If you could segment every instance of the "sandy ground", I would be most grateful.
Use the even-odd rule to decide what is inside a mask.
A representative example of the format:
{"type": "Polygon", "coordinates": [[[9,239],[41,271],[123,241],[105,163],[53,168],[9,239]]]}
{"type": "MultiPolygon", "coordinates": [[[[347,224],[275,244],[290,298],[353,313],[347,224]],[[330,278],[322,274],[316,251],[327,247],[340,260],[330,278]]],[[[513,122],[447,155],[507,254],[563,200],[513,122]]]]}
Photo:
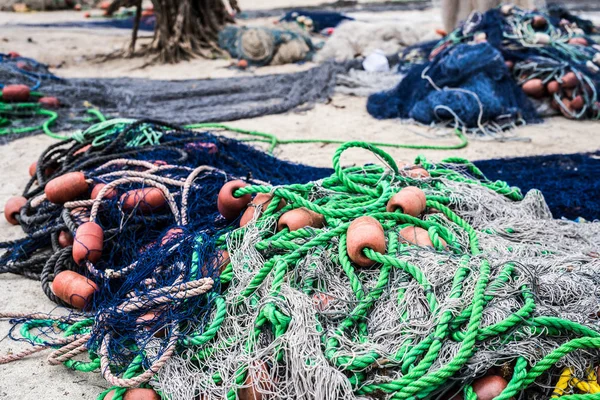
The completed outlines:
{"type": "MultiPolygon", "coordinates": [[[[121,49],[127,44],[128,32],[117,30],[50,29],[16,27],[5,25],[20,22],[34,23],[47,20],[48,15],[43,13],[21,14],[0,13],[0,52],[14,50],[54,66],[63,65],[54,72],[64,77],[107,77],[124,76],[170,79],[230,77],[245,74],[283,73],[311,67],[310,64],[263,68],[257,71],[242,72],[228,68],[228,60],[195,60],[174,66],[153,66],[140,69],[145,60],[114,60],[103,64],[89,60],[91,56],[121,49]]],[[[318,104],[310,110],[232,122],[234,126],[274,133],[282,139],[319,138],[414,144],[452,144],[458,141],[452,137],[441,138],[426,128],[391,120],[378,122],[368,115],[365,108],[366,99],[336,95],[329,104],[318,104]]],[[[505,142],[471,141],[465,149],[449,151],[419,151],[403,149],[390,149],[391,154],[398,160],[412,160],[419,154],[424,154],[434,161],[450,156],[461,156],[472,160],[500,157],[592,151],[600,148],[600,138],[597,122],[570,122],[562,118],[553,118],[543,124],[522,128],[517,131],[518,140],[505,142]]],[[[0,366],[0,399],[93,398],[107,385],[98,374],[86,374],[69,371],[61,366],[49,366],[43,353],[15,363],[0,366]]],[[[0,167],[3,173],[0,179],[0,205],[13,195],[20,194],[28,178],[27,168],[43,149],[55,141],[43,135],[15,141],[0,148],[0,167]]],[[[43,294],[38,283],[12,275],[0,275],[0,312],[50,312],[56,308],[43,294]]],[[[307,144],[294,146],[279,146],[275,152],[278,156],[291,160],[319,166],[329,166],[336,145],[307,144]]],[[[375,15],[359,14],[364,19],[387,19],[408,20],[431,29],[441,25],[438,11],[388,13],[375,15]]],[[[28,348],[28,344],[12,342],[7,336],[11,325],[4,321],[0,325],[0,355],[28,348]]],[[[292,2],[283,0],[240,1],[242,8],[269,8],[290,6],[292,2]]],[[[2,217],[0,223],[0,241],[21,236],[20,228],[9,225],[2,217]]],[[[345,156],[344,164],[375,161],[364,152],[356,151],[345,156]]],[[[80,19],[82,15],[72,12],[52,13],[52,19],[64,21],[80,19]]],[[[322,0],[296,0],[305,5],[318,4],[322,0]]],[[[268,20],[247,22],[266,24],[268,20]]]]}

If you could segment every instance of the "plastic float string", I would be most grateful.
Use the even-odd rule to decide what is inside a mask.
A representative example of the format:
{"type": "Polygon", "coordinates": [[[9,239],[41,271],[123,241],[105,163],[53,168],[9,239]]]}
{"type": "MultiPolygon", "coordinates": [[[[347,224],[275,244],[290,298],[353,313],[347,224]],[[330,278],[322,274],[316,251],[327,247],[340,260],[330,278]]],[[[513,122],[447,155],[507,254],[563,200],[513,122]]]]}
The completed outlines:
{"type": "MultiPolygon", "coordinates": [[[[149,246],[139,238],[126,236],[126,228],[111,234],[105,225],[101,261],[90,261],[96,244],[75,233],[75,243],[84,241],[90,245],[83,255],[89,276],[107,296],[91,301],[97,309],[95,316],[76,320],[21,319],[21,334],[29,340],[61,349],[50,358],[81,370],[99,369],[110,382],[124,387],[151,385],[164,399],[343,398],[419,398],[443,396],[473,399],[486,391],[491,398],[508,399],[524,391],[527,398],[547,398],[552,394],[570,399],[597,398],[598,386],[594,383],[600,344],[598,324],[599,300],[593,289],[599,271],[600,225],[553,220],[539,191],[526,195],[500,181],[488,181],[472,163],[453,157],[435,165],[419,157],[414,165],[398,165],[386,152],[365,143],[353,142],[341,146],[333,158],[334,175],[314,182],[272,186],[231,180],[209,199],[222,215],[208,214],[207,225],[196,221],[207,216],[184,191],[169,190],[175,201],[167,200],[166,214],[173,220],[149,246]],[[386,166],[341,167],[343,151],[354,147],[368,149],[386,166]],[[178,285],[182,282],[212,278],[212,290],[189,298],[178,285]],[[68,359],[84,349],[73,349],[84,334],[90,334],[87,364],[68,359]],[[120,259],[109,256],[121,242],[140,250],[120,259]],[[104,323],[118,330],[119,336],[105,334],[104,323]],[[113,282],[104,290],[103,277],[113,282]],[[175,304],[162,303],[165,295],[175,304]]],[[[201,184],[191,171],[184,180],[161,174],[173,165],[146,166],[145,161],[131,162],[142,171],[127,172],[118,159],[92,175],[113,181],[99,191],[101,199],[137,174],[157,175],[147,181],[171,187],[182,181],[201,184]]],[[[111,202],[85,200],[65,207],[83,206],[91,221],[107,219],[115,207],[111,202]]],[[[101,395],[122,396],[127,389],[110,389],[101,395]]],[[[194,199],[202,203],[207,183],[194,199]]],[[[121,144],[134,130],[119,133],[121,144]]],[[[129,199],[116,196],[123,210],[129,199]]]]}

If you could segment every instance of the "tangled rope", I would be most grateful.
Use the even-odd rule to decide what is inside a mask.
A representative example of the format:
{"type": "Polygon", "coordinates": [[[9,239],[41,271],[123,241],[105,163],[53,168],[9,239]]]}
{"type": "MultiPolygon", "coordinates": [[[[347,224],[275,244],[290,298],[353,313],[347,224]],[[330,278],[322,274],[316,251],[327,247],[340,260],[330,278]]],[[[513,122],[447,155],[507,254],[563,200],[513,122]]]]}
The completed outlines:
{"type": "Polygon", "coordinates": [[[299,167],[280,162],[277,167],[236,164],[269,157],[257,153],[231,161],[230,151],[247,147],[200,132],[190,132],[156,122],[117,122],[101,124],[69,142],[56,145],[41,156],[34,176],[45,190],[26,188],[27,202],[15,217],[30,237],[2,245],[10,250],[1,259],[5,269],[51,282],[51,298],[84,310],[65,317],[2,315],[20,326],[20,336],[35,345],[31,352],[54,347],[50,360],[80,371],[100,371],[113,386],[99,396],[116,399],[134,390],[171,399],[340,398],[483,398],[509,399],[523,392],[527,398],[537,398],[594,399],[600,391],[596,376],[600,344],[598,283],[600,236],[599,224],[553,220],[539,191],[526,194],[500,181],[489,181],[471,162],[453,157],[434,165],[419,156],[414,163],[399,164],[384,151],[364,142],[344,143],[333,156],[333,175],[302,184],[290,174],[299,167]],[[59,204],[52,187],[74,171],[83,172],[86,191],[59,204]],[[354,148],[367,149],[385,165],[342,167],[344,152],[354,148]],[[80,274],[82,285],[62,288],[55,284],[65,272],[80,274]],[[73,244],[61,249],[55,236],[66,230],[74,236],[73,244]],[[19,264],[44,255],[50,267],[19,264]],[[104,234],[98,242],[93,231],[82,229],[96,223],[104,234]],[[57,169],[48,179],[44,174],[54,161],[57,169]],[[252,179],[238,180],[243,171],[252,171],[252,179]],[[153,142],[141,147],[131,146],[144,138],[153,142]],[[75,153],[97,140],[97,146],[75,153]],[[73,359],[87,352],[88,360],[73,359]]]}

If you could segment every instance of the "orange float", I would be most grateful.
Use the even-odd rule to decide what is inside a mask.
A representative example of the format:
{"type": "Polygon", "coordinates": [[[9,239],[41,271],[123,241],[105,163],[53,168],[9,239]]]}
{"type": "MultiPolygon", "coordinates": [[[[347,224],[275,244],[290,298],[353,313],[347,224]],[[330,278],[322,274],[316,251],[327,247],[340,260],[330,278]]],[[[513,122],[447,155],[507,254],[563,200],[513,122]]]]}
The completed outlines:
{"type": "Polygon", "coordinates": [[[102,254],[103,244],[103,230],[99,225],[94,222],[86,222],[77,229],[74,240],[72,254],[74,259],[77,264],[81,264],[83,261],[88,260],[93,263],[97,262],[100,258],[102,254]]]}
{"type": "Polygon", "coordinates": [[[142,212],[150,212],[158,210],[166,204],[166,200],[163,193],[160,189],[153,187],[131,190],[123,194],[120,199],[123,209],[129,211],[136,208],[142,212]]]}
{"type": "Polygon", "coordinates": [[[16,196],[10,198],[5,205],[4,210],[4,214],[6,219],[10,224],[17,225],[20,223],[16,218],[16,215],[20,213],[21,208],[24,207],[27,202],[26,198],[22,196],[16,196]]]}
{"type": "Polygon", "coordinates": [[[386,211],[391,212],[401,209],[403,213],[416,217],[423,213],[426,208],[426,197],[424,192],[420,189],[414,186],[409,186],[401,189],[398,193],[391,197],[386,206],[386,211]]]}
{"type": "Polygon", "coordinates": [[[63,271],[56,275],[52,283],[52,290],[56,296],[65,302],[78,309],[84,309],[90,302],[94,294],[99,289],[95,283],[84,276],[72,271],[66,270],[68,271],[63,271]]]}
{"type": "Polygon", "coordinates": [[[290,231],[295,231],[306,227],[321,228],[324,226],[324,216],[306,208],[302,207],[300,208],[294,209],[284,213],[279,219],[277,228],[279,232],[286,227],[290,231]]]}
{"type": "Polygon", "coordinates": [[[46,185],[44,191],[48,200],[53,203],[58,204],[63,204],[66,202],[74,200],[88,191],[88,184],[84,175],[82,172],[70,172],[50,180],[46,185]]]}
{"type": "Polygon", "coordinates": [[[30,89],[28,86],[20,84],[14,84],[12,85],[6,85],[2,90],[2,100],[6,102],[25,102],[29,100],[30,93],[30,89]]]}
{"type": "Polygon", "coordinates": [[[252,198],[250,194],[246,194],[240,197],[236,197],[232,194],[237,190],[247,186],[247,183],[240,180],[235,180],[226,183],[219,192],[217,203],[217,207],[219,212],[226,220],[231,221],[238,218],[243,209],[247,207],[252,198]]]}
{"type": "Polygon", "coordinates": [[[362,267],[370,267],[376,263],[364,255],[363,250],[369,248],[380,253],[384,253],[386,248],[385,235],[382,225],[374,218],[367,216],[363,216],[352,221],[347,231],[347,249],[348,255],[353,262],[362,267]]]}

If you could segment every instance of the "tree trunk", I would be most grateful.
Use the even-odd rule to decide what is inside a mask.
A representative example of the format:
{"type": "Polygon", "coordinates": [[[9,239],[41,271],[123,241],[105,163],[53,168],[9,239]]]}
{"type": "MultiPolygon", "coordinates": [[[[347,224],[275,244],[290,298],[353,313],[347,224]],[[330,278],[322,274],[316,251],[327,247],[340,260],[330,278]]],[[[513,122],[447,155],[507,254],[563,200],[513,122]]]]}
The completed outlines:
{"type": "MultiPolygon", "coordinates": [[[[152,0],[156,17],[156,24],[152,43],[143,49],[144,54],[156,54],[158,62],[167,63],[173,63],[192,58],[198,55],[207,58],[214,58],[222,53],[217,44],[219,30],[225,25],[234,21],[224,0],[152,0]]],[[[229,5],[233,11],[240,12],[236,0],[229,0],[229,5]]],[[[138,32],[134,32],[132,39],[133,44],[138,32]]]]}

